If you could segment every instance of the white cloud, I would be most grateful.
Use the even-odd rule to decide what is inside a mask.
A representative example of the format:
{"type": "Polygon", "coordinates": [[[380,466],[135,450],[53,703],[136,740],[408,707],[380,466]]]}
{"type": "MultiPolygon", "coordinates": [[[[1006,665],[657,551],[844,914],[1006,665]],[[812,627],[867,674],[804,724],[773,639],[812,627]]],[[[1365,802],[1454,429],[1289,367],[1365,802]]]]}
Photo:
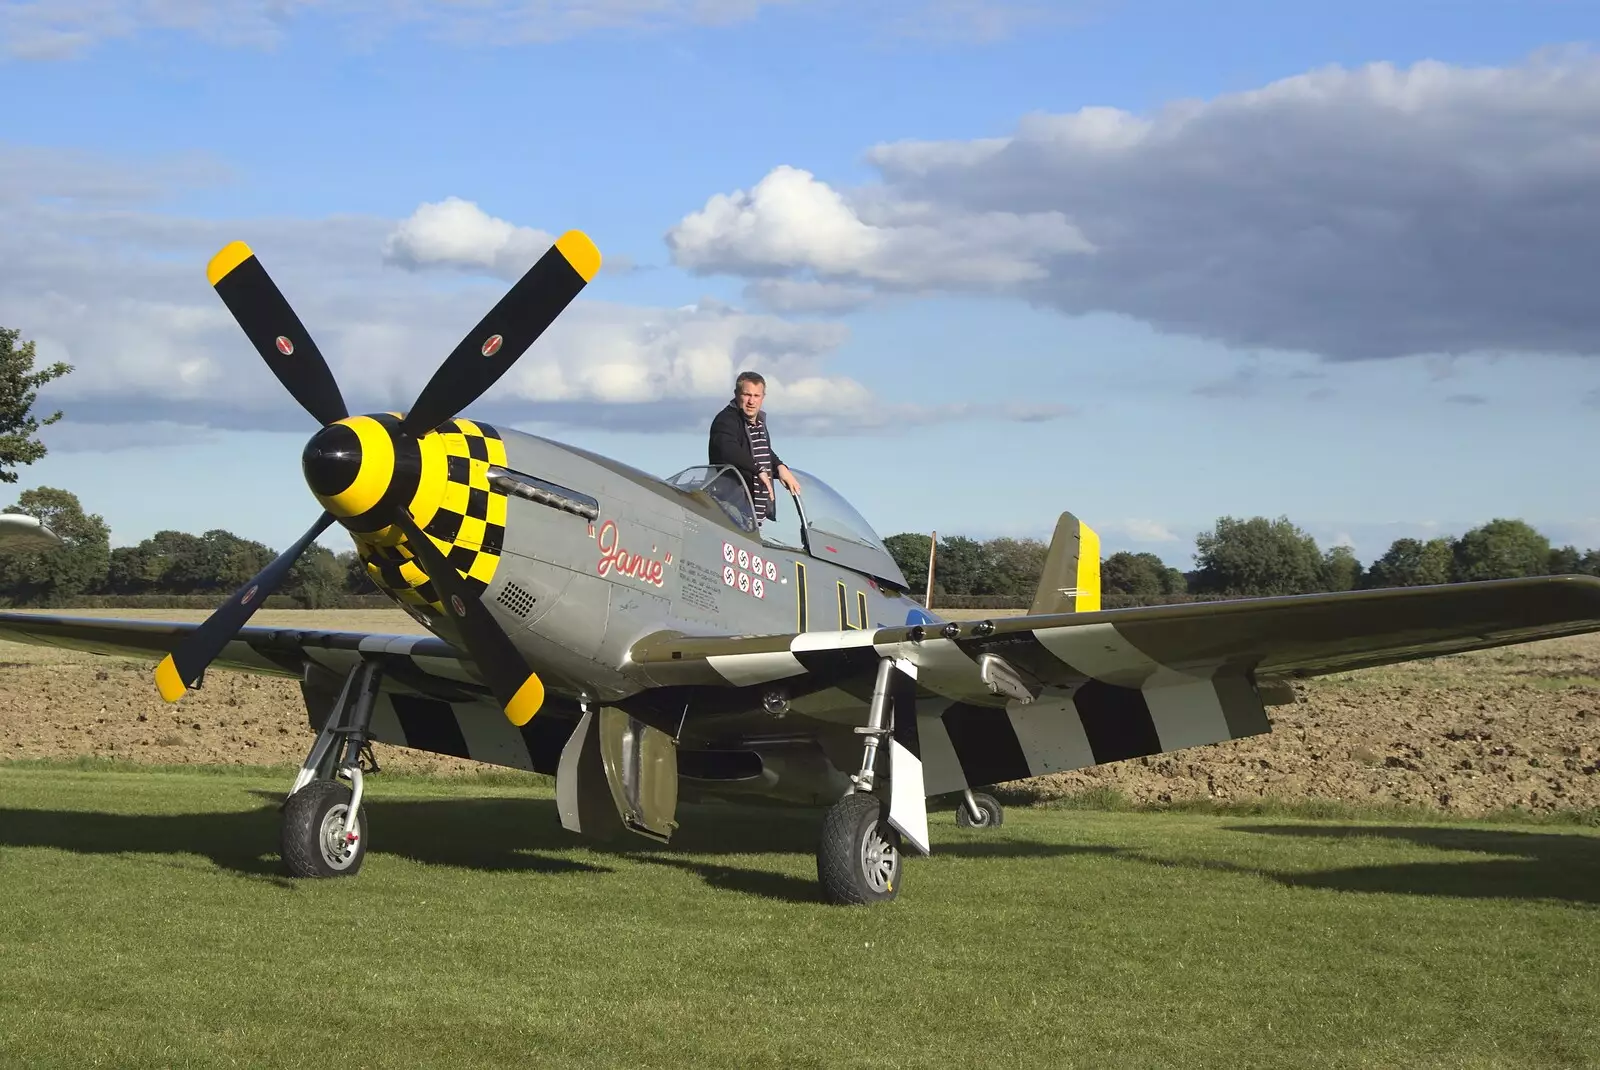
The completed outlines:
{"type": "Polygon", "coordinates": [[[1507,68],[1463,68],[1432,62],[1323,69],[1207,101],[1178,101],[1145,116],[1102,107],[1024,117],[1010,136],[972,141],[915,141],[878,145],[867,154],[882,180],[859,189],[837,188],[792,165],[776,168],[752,188],[713,196],[668,234],[676,262],[693,271],[901,292],[1003,292],[1071,314],[1113,311],[1171,331],[1251,349],[1298,350],[1340,360],[1477,351],[1600,353],[1600,304],[1594,301],[1587,267],[1600,236],[1600,62],[1586,52],[1542,54],[1507,68]]]}
{"type": "Polygon", "coordinates": [[[780,165],[750,190],[712,196],[701,211],[690,214],[668,232],[667,243],[676,264],[693,271],[761,275],[807,272],[826,282],[876,285],[892,290],[1007,287],[1047,279],[1046,261],[1054,257],[1093,251],[1080,232],[1058,212],[1019,213],[998,211],[943,213],[933,204],[866,195],[852,201],[802,169],[780,165]]]}
{"type": "Polygon", "coordinates": [[[1169,527],[1153,520],[1135,519],[1125,519],[1117,529],[1129,538],[1139,542],[1163,542],[1178,541],[1179,537],[1171,531],[1169,527]]]}
{"type": "MultiPolygon", "coordinates": [[[[548,233],[498,218],[457,197],[430,202],[402,222],[368,216],[220,221],[171,216],[133,206],[147,184],[99,188],[83,203],[60,203],[16,178],[0,148],[0,322],[37,342],[40,364],[65,359],[76,370],[41,390],[40,411],[63,408],[76,424],[308,428],[310,423],[261,361],[205,279],[204,264],[224,244],[238,238],[250,243],[323,351],[353,411],[407,407],[446,355],[505,291],[503,281],[453,281],[443,286],[423,265],[518,276],[550,244],[548,233]]],[[[820,434],[871,429],[903,421],[1050,419],[1060,411],[974,405],[924,408],[886,403],[832,363],[849,330],[835,321],[796,322],[711,301],[681,308],[640,307],[603,300],[604,286],[593,283],[476,406],[499,419],[605,423],[642,430],[700,426],[729,395],[738,370],[757,369],[771,382],[769,408],[820,434]]],[[[94,158],[53,163],[70,186],[75,166],[117,174],[118,160],[94,158]]]]}
{"type": "Polygon", "coordinates": [[[412,215],[401,221],[384,244],[384,260],[412,270],[433,266],[446,266],[469,270],[480,269],[511,281],[521,276],[546,252],[556,236],[535,228],[518,226],[484,212],[476,203],[452,196],[441,201],[421,204],[412,215]]]}
{"type": "Polygon", "coordinates": [[[362,43],[413,26],[439,42],[472,47],[542,44],[597,32],[660,31],[687,26],[725,26],[753,20],[769,9],[796,9],[831,21],[848,16],[883,26],[896,34],[970,41],[999,39],[1026,25],[1059,21],[1059,3],[958,0],[899,0],[862,6],[847,0],[0,0],[0,53],[35,60],[76,58],[107,41],[134,39],[151,30],[184,33],[210,44],[255,48],[281,48],[297,19],[308,11],[342,26],[349,40],[362,43]]]}

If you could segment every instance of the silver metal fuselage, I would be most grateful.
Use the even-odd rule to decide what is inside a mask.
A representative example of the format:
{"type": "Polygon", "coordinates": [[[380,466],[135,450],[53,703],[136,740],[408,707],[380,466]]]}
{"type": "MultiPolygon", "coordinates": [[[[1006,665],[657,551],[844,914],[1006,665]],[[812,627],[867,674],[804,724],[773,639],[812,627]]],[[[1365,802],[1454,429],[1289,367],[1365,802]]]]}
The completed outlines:
{"type": "MultiPolygon", "coordinates": [[[[672,698],[628,658],[635,643],[655,633],[745,636],[879,627],[937,620],[907,595],[898,569],[882,551],[802,529],[801,523],[782,526],[790,546],[745,529],[710,494],[683,490],[664,480],[606,457],[530,434],[498,428],[507,453],[501,485],[522,475],[546,500],[579,499],[592,516],[509,493],[500,562],[482,598],[546,684],[547,705],[538,718],[572,719],[579,705],[629,705],[632,697],[658,705],[672,698]],[[829,558],[843,554],[868,563],[870,572],[845,567],[829,558]]],[[[753,792],[799,802],[832,802],[847,769],[858,761],[859,743],[845,723],[859,719],[861,697],[835,691],[803,697],[777,714],[763,706],[759,695],[730,696],[737,705],[685,718],[682,749],[760,754],[763,772],[752,779],[735,776],[740,763],[728,764],[728,777],[753,792]]],[[[432,630],[449,639],[448,623],[436,615],[408,610],[432,630]]],[[[690,797],[697,781],[690,760],[683,775],[690,797]]],[[[793,497],[779,489],[780,508],[799,511],[793,497]]],[[[457,708],[457,716],[488,722],[484,712],[457,708]]],[[[518,747],[506,745],[507,764],[520,764],[518,747]]],[[[509,732],[500,725],[481,724],[484,735],[509,732]]]]}

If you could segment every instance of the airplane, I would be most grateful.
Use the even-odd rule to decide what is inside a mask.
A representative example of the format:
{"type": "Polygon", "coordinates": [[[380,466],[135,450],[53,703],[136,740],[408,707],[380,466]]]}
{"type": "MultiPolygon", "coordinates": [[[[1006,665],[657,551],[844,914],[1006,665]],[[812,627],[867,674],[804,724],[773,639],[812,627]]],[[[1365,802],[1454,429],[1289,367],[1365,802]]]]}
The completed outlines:
{"type": "Polygon", "coordinates": [[[802,493],[781,495],[776,519],[758,520],[744,479],[730,466],[693,465],[663,479],[591,451],[459,415],[489,389],[597,274],[601,255],[582,231],[564,233],[450,353],[407,411],[351,415],[323,355],[251,248],[234,241],[208,262],[208,280],[275,376],[320,426],[302,452],[303,475],[322,512],[301,537],[199,624],[0,612],[0,638],[153,660],[160,695],[175,703],[212,667],[298,679],[314,738],[281,808],[280,857],[293,877],[354,876],[369,848],[362,805],[377,742],[553,775],[561,825],[586,837],[632,834],[670,844],[681,801],[736,800],[821,809],[816,865],[822,899],[841,906],[885,903],[901,893],[906,859],[930,854],[928,799],[959,796],[957,823],[982,830],[1001,825],[1005,813],[986,786],[1270,732],[1267,707],[1295,701],[1295,679],[1600,630],[1600,577],[1561,576],[1109,610],[1101,609],[1099,534],[1069,511],[1060,514],[1030,611],[1017,617],[950,622],[916,602],[901,570],[864,517],[814,473],[795,471],[802,493]],[[336,522],[347,531],[374,584],[427,630],[414,636],[252,626],[247,622],[311,542],[336,522]]]}

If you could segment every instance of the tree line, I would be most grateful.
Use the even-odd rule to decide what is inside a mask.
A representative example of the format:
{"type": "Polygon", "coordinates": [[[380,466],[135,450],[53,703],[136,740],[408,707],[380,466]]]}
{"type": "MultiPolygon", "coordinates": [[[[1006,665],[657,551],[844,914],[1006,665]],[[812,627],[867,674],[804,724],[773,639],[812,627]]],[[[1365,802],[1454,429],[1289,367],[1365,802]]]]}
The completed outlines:
{"type": "MultiPolygon", "coordinates": [[[[1384,554],[1364,565],[1347,545],[1320,548],[1314,538],[1284,517],[1224,517],[1195,537],[1195,569],[1185,572],[1169,566],[1154,553],[1121,551],[1108,555],[1101,563],[1102,603],[1105,608],[1227,598],[1330,592],[1545,575],[1580,574],[1600,576],[1600,548],[1581,551],[1571,545],[1553,546],[1548,538],[1521,519],[1495,518],[1458,536],[1396,539],[1384,554]]],[[[984,541],[956,534],[940,538],[934,560],[933,604],[949,607],[1027,606],[1033,599],[1048,548],[1040,539],[997,538],[984,541]]],[[[901,532],[883,540],[918,597],[926,590],[931,536],[901,532]]]]}
{"type": "MultiPolygon", "coordinates": [[[[75,494],[60,488],[41,487],[21,492],[16,503],[3,511],[33,515],[61,537],[62,545],[44,550],[20,550],[0,547],[0,600],[12,605],[50,606],[85,597],[196,596],[217,603],[240,588],[276,557],[278,550],[218,528],[199,535],[173,530],[161,531],[135,545],[110,548],[109,526],[99,514],[86,514],[75,494]]],[[[294,564],[276,596],[279,605],[289,601],[309,609],[340,605],[353,596],[379,594],[353,550],[337,554],[314,542],[294,564]]]]}

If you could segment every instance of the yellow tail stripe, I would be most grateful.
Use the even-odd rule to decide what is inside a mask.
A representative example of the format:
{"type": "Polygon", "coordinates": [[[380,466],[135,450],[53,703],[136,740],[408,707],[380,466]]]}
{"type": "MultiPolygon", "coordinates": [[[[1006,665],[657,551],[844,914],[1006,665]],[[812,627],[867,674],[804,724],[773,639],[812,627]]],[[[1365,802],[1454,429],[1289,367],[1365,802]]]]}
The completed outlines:
{"type": "Polygon", "coordinates": [[[590,238],[581,231],[571,230],[562,235],[554,245],[578,274],[587,282],[592,281],[601,266],[601,254],[590,238]]]}
{"type": "Polygon", "coordinates": [[[169,703],[178,701],[187,690],[176,667],[173,657],[169,653],[158,665],[154,672],[154,677],[162,698],[169,703]]]}
{"type": "Polygon", "coordinates": [[[528,723],[541,707],[544,700],[545,694],[542,682],[536,674],[530,674],[526,681],[521,685],[505,709],[506,716],[512,724],[520,727],[528,723]]]}
{"type": "Polygon", "coordinates": [[[1077,592],[1074,607],[1076,612],[1098,612],[1101,607],[1100,539],[1094,530],[1080,521],[1080,537],[1077,566],[1077,592]]]}
{"type": "Polygon", "coordinates": [[[225,246],[207,263],[207,281],[213,286],[245,261],[254,255],[252,249],[243,241],[234,241],[225,246]]]}

